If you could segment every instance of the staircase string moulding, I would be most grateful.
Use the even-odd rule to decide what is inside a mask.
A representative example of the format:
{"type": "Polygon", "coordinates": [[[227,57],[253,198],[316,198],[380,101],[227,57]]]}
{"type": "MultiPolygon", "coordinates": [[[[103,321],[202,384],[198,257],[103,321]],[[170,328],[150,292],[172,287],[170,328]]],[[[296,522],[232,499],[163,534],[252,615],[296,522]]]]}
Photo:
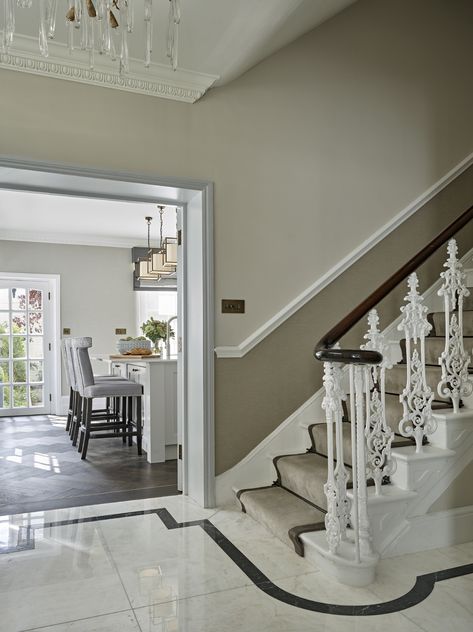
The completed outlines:
{"type": "Polygon", "coordinates": [[[39,11],[39,29],[38,44],[41,55],[47,58],[49,54],[49,41],[55,39],[58,19],[62,19],[66,22],[67,38],[67,47],[72,56],[75,50],[85,51],[88,55],[88,62],[90,69],[94,68],[97,60],[96,55],[109,57],[118,63],[120,75],[127,74],[130,64],[129,37],[139,38],[136,27],[138,20],[144,21],[143,48],[143,61],[146,68],[150,68],[153,45],[153,4],[169,3],[169,12],[167,32],[166,54],[174,71],[178,68],[178,58],[179,26],[181,19],[180,0],[149,0],[138,1],[132,0],[65,0],[3,0],[0,12],[0,53],[5,54],[9,52],[14,40],[18,12],[25,10],[39,11]]]}

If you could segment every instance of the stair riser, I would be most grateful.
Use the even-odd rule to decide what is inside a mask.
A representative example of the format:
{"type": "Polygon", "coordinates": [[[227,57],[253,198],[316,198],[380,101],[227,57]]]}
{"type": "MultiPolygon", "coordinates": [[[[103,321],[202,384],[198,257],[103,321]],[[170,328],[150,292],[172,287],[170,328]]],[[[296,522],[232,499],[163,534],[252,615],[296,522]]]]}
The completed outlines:
{"type": "MultiPolygon", "coordinates": [[[[386,371],[386,392],[393,394],[401,394],[406,385],[407,377],[406,369],[406,365],[396,365],[391,369],[386,371]]],[[[440,397],[437,390],[441,375],[441,371],[440,367],[426,367],[426,377],[427,383],[432,391],[435,400],[442,402],[447,402],[451,401],[440,397]]]]}
{"type": "MultiPolygon", "coordinates": [[[[433,328],[432,335],[441,336],[445,336],[445,314],[442,312],[437,312],[428,314],[428,321],[432,324],[433,328]]],[[[469,337],[473,337],[473,311],[463,311],[463,332],[464,336],[469,337]]],[[[464,342],[467,344],[468,340],[464,342]]]]}
{"type": "MultiPolygon", "coordinates": [[[[438,361],[440,356],[444,349],[445,343],[445,338],[429,338],[429,337],[425,339],[425,356],[426,364],[431,365],[438,366],[438,361]]],[[[402,354],[402,362],[405,363],[407,362],[406,348],[406,342],[403,338],[400,343],[402,354]]],[[[468,345],[466,348],[468,349],[468,345]]]]}
{"type": "MultiPolygon", "coordinates": [[[[317,453],[326,456],[328,455],[327,442],[327,424],[324,423],[320,424],[316,424],[310,427],[310,431],[313,447],[317,453]]],[[[342,425],[343,437],[344,463],[351,466],[352,462],[351,433],[351,424],[344,422],[342,425]]],[[[336,434],[334,428],[333,433],[333,441],[335,447],[336,434]]]]}
{"type": "Polygon", "coordinates": [[[278,482],[281,486],[313,504],[324,511],[327,511],[327,501],[324,490],[324,485],[327,479],[327,462],[325,458],[314,454],[307,454],[294,457],[283,457],[275,459],[275,465],[278,475],[278,482]]]}

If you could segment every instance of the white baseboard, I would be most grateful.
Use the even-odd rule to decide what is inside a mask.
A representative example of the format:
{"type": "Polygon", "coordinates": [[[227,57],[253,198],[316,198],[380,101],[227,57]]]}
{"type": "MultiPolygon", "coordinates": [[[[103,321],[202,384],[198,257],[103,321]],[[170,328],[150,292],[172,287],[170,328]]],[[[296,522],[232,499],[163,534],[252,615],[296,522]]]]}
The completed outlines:
{"type": "Polygon", "coordinates": [[[310,437],[307,429],[310,424],[324,421],[321,405],[324,394],[323,388],[319,390],[303,404],[262,441],[245,457],[234,466],[216,477],[216,495],[217,507],[235,503],[234,488],[240,489],[268,485],[272,483],[275,477],[272,458],[278,454],[304,452],[306,448],[310,447],[310,437]]]}
{"type": "Polygon", "coordinates": [[[296,297],[281,310],[238,345],[232,346],[222,346],[216,347],[215,351],[218,358],[241,358],[289,318],[358,260],[433,198],[473,164],[473,152],[459,163],[432,186],[407,206],[350,253],[296,297]]]}

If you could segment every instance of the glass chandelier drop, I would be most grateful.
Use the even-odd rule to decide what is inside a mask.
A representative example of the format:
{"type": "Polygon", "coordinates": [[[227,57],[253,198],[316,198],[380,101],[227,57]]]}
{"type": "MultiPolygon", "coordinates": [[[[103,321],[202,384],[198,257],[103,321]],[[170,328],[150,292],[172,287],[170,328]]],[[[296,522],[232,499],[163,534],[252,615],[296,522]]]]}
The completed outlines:
{"type": "MultiPolygon", "coordinates": [[[[57,15],[64,15],[67,27],[67,43],[70,54],[76,49],[88,52],[90,69],[95,67],[95,54],[109,56],[113,61],[118,60],[120,74],[125,74],[129,69],[128,36],[133,33],[135,21],[135,13],[142,13],[145,27],[144,58],[144,67],[149,67],[151,63],[153,32],[153,0],[145,0],[138,2],[131,0],[35,0],[39,5],[40,16],[39,31],[39,49],[44,58],[49,56],[48,42],[55,37],[57,15]]],[[[4,53],[8,52],[13,42],[15,31],[15,8],[29,9],[33,6],[33,0],[3,0],[3,15],[2,36],[0,42],[0,52],[4,53]]],[[[178,64],[178,33],[181,16],[180,7],[180,0],[169,0],[169,18],[166,52],[172,67],[176,71],[178,64]]]]}

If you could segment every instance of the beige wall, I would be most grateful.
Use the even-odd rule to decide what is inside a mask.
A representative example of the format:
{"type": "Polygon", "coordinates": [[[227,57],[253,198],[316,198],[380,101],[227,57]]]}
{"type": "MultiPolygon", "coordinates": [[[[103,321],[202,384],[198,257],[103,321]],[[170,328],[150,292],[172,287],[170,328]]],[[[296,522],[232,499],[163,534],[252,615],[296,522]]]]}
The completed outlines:
{"type": "MultiPolygon", "coordinates": [[[[71,334],[77,336],[87,335],[92,336],[94,344],[91,353],[109,353],[115,350],[116,340],[115,327],[127,328],[131,335],[135,335],[135,296],[132,288],[131,255],[129,249],[119,248],[62,245],[24,242],[0,241],[0,272],[13,272],[53,274],[59,274],[61,281],[61,327],[71,328],[71,334]]],[[[63,394],[68,392],[63,379],[63,394]]]]}
{"type": "MultiPolygon", "coordinates": [[[[240,316],[216,314],[216,341],[218,345],[238,344],[473,150],[473,85],[471,81],[471,38],[473,31],[473,4],[468,0],[362,0],[228,85],[211,91],[198,104],[190,105],[11,72],[1,71],[0,130],[1,153],[115,169],[143,171],[163,175],[196,177],[215,181],[216,298],[246,298],[247,314],[240,316]]],[[[217,362],[217,459],[219,472],[238,460],[320,385],[307,345],[333,317],[314,311],[309,317],[299,314],[245,358],[217,362]],[[234,392],[234,377],[244,375],[245,387],[238,397],[234,392]]],[[[356,280],[360,290],[365,287],[365,279],[356,280]]]]}

